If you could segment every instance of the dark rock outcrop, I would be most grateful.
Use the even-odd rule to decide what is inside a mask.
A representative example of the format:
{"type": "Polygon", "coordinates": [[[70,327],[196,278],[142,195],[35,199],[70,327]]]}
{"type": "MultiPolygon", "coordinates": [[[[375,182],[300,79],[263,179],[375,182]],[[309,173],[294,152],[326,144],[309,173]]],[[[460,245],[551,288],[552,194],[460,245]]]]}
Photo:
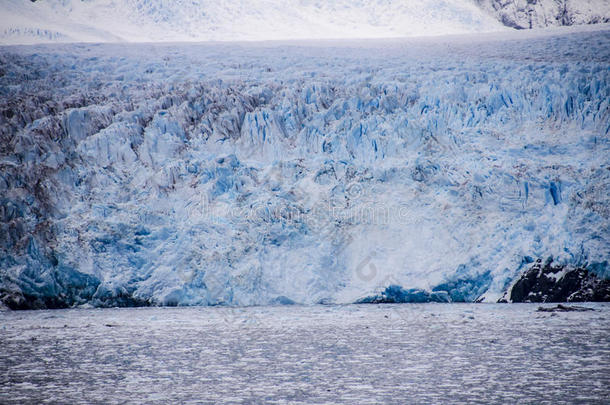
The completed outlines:
{"type": "Polygon", "coordinates": [[[568,268],[561,265],[553,266],[552,261],[542,264],[540,259],[520,277],[498,302],[588,302],[610,302],[610,280],[601,279],[584,268],[568,268]]]}

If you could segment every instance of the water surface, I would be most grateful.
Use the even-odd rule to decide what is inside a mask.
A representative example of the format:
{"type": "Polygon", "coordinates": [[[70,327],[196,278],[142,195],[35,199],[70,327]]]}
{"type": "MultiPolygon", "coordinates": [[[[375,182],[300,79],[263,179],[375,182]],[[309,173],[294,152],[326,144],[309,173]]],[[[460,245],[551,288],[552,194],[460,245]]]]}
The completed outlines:
{"type": "Polygon", "coordinates": [[[589,312],[551,313],[537,312],[537,304],[410,304],[398,305],[301,306],[235,308],[211,307],[112,309],[80,309],[0,313],[0,403],[131,403],[135,402],[226,403],[464,403],[608,403],[610,399],[610,304],[586,304],[598,310],[589,312]]]}

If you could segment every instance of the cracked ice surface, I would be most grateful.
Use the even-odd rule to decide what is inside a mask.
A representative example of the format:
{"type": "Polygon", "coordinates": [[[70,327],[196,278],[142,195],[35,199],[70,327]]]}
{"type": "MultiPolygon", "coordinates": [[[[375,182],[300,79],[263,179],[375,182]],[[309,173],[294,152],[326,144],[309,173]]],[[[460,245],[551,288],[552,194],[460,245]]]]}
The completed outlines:
{"type": "Polygon", "coordinates": [[[474,37],[389,41],[139,45],[100,45],[84,44],[1,48],[0,184],[1,200],[0,275],[3,300],[40,301],[42,306],[139,304],[239,304],[352,302],[392,285],[428,290],[438,285],[461,286],[454,299],[471,301],[483,294],[494,300],[529,260],[552,256],[557,262],[586,266],[605,275],[610,252],[609,87],[610,29],[600,28],[474,37]]]}

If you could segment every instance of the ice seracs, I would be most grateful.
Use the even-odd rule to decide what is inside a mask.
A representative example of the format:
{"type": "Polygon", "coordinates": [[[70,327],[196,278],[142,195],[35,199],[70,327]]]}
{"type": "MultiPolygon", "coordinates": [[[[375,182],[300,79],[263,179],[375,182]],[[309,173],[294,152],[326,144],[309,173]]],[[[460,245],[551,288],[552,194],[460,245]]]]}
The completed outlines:
{"type": "Polygon", "coordinates": [[[0,288],[3,301],[13,307],[92,305],[244,305],[278,303],[347,303],[391,293],[397,297],[415,293],[455,301],[498,300],[511,282],[535,260],[553,257],[557,265],[579,266],[606,278],[610,250],[609,87],[610,31],[603,26],[578,32],[476,37],[393,41],[268,44],[128,45],[70,45],[2,48],[0,86],[0,288]]]}

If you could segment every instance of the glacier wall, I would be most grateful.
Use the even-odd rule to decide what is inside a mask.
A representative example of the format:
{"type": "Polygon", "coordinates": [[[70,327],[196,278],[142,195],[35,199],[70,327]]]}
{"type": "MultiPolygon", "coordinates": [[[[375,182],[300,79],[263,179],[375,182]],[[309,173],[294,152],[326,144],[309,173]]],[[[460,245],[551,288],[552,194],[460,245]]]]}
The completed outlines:
{"type": "Polygon", "coordinates": [[[245,305],[360,301],[386,290],[441,301],[496,300],[523,268],[536,259],[553,257],[556,263],[583,266],[607,278],[610,253],[610,31],[607,27],[585,32],[430,40],[266,44],[150,45],[62,45],[0,48],[0,300],[13,308],[57,307],[79,305],[245,305]]]}

